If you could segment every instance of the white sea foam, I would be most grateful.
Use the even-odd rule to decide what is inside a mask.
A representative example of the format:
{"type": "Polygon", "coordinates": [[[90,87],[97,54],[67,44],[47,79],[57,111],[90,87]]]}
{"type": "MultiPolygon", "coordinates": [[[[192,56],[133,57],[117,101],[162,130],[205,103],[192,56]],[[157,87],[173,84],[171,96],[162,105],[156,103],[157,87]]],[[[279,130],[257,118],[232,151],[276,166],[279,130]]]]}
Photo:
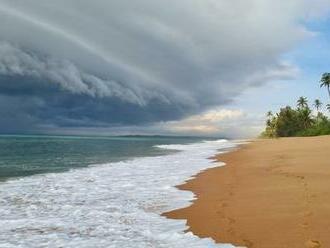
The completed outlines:
{"type": "Polygon", "coordinates": [[[182,150],[177,153],[165,156],[140,158],[129,161],[116,163],[93,166],[83,169],[76,169],[64,173],[39,175],[8,181],[0,184],[0,247],[94,247],[118,248],[173,247],[214,247],[229,248],[234,246],[227,244],[220,245],[215,243],[210,239],[201,239],[190,233],[184,233],[186,221],[171,220],[161,216],[162,212],[189,205],[194,196],[189,192],[177,190],[174,186],[183,182],[201,170],[218,165],[210,162],[207,158],[215,154],[218,149],[226,149],[235,145],[225,140],[185,145],[161,145],[160,148],[182,150]]]}

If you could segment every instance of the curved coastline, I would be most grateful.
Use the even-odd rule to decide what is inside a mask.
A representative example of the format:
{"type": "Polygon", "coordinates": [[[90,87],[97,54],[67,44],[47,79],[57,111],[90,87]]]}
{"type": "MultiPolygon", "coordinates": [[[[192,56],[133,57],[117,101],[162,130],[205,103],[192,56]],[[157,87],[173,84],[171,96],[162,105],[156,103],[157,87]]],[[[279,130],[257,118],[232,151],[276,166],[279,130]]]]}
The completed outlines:
{"type": "Polygon", "coordinates": [[[156,145],[163,149],[172,149],[181,151],[163,156],[145,157],[139,157],[129,160],[92,166],[76,169],[61,173],[49,173],[41,174],[9,180],[1,184],[0,193],[3,197],[0,203],[0,213],[3,217],[0,221],[2,227],[0,235],[0,246],[11,247],[42,247],[46,246],[67,247],[138,247],[210,247],[232,248],[234,246],[217,244],[211,239],[201,239],[191,233],[184,233],[185,227],[185,221],[170,220],[159,215],[163,212],[189,205],[194,195],[190,192],[184,192],[177,189],[175,185],[179,184],[199,171],[215,166],[207,158],[216,153],[218,149],[235,146],[231,142],[224,140],[182,144],[156,145]]]}
{"type": "Polygon", "coordinates": [[[212,168],[200,173],[194,178],[179,186],[178,189],[191,191],[197,196],[191,206],[162,214],[169,218],[187,220],[188,231],[192,231],[196,235],[202,238],[210,237],[219,243],[229,243],[250,248],[277,248],[281,247],[300,248],[304,247],[311,248],[330,247],[330,238],[328,234],[330,229],[330,223],[327,221],[330,217],[330,172],[328,159],[328,152],[330,148],[330,136],[321,136],[306,138],[285,138],[270,140],[257,140],[234,151],[216,156],[217,160],[226,163],[226,166],[212,168]]]}

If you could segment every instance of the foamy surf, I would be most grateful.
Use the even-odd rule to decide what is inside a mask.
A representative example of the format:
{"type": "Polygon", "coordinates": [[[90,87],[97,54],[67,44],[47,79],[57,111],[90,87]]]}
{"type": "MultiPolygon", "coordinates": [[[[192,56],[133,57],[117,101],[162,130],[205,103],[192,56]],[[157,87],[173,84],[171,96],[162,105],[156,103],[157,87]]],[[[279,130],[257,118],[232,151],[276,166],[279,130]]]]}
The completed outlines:
{"type": "Polygon", "coordinates": [[[161,145],[160,148],[180,150],[180,152],[165,156],[138,158],[130,161],[99,165],[83,169],[75,169],[64,173],[39,175],[13,180],[0,184],[0,223],[1,227],[0,238],[0,247],[123,247],[127,248],[146,247],[210,247],[233,248],[228,244],[216,244],[210,239],[201,239],[191,233],[184,233],[186,226],[185,221],[171,220],[161,216],[160,213],[189,205],[194,196],[189,192],[177,190],[174,186],[180,184],[201,170],[219,165],[211,162],[208,158],[216,153],[220,149],[227,149],[236,145],[225,140],[221,140],[185,145],[161,145]]]}

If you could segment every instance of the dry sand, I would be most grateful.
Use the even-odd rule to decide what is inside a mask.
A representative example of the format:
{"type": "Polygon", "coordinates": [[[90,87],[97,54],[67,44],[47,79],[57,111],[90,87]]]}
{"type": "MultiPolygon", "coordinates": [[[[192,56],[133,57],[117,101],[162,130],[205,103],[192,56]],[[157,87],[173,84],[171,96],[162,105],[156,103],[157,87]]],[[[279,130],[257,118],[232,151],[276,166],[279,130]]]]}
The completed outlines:
{"type": "Polygon", "coordinates": [[[217,160],[225,162],[226,166],[210,169],[200,173],[196,178],[179,187],[180,189],[194,192],[197,198],[190,207],[163,214],[172,219],[187,219],[188,230],[201,237],[210,237],[220,243],[231,243],[238,246],[245,246],[251,248],[307,248],[330,247],[330,136],[307,138],[287,138],[272,140],[257,140],[235,151],[217,156],[217,160]]]}

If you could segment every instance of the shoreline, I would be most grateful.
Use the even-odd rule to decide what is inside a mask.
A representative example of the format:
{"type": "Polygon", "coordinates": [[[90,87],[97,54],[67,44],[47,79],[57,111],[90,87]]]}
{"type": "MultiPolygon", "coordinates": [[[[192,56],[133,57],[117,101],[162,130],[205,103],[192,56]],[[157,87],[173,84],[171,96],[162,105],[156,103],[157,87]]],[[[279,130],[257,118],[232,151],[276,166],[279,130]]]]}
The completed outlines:
{"type": "Polygon", "coordinates": [[[201,239],[197,237],[183,232],[186,227],[184,221],[173,221],[160,216],[161,212],[189,205],[194,196],[190,193],[181,191],[173,187],[198,172],[217,164],[211,164],[207,158],[213,156],[220,147],[224,148],[233,147],[232,143],[225,140],[215,140],[178,144],[171,140],[165,144],[157,145],[159,149],[177,151],[164,156],[145,156],[119,162],[111,162],[72,170],[62,173],[45,173],[22,178],[1,184],[0,193],[3,197],[1,203],[1,213],[5,213],[0,221],[2,228],[0,236],[3,240],[4,245],[10,246],[14,244],[21,246],[35,247],[54,243],[72,247],[79,247],[82,241],[86,247],[102,246],[107,247],[113,245],[120,247],[200,247],[218,247],[212,239],[201,239]],[[53,216],[48,221],[44,216],[53,216]]]}
{"type": "Polygon", "coordinates": [[[328,162],[330,147],[330,136],[318,136],[320,137],[296,138],[285,138],[268,140],[255,140],[248,144],[241,145],[238,149],[214,156],[217,160],[227,165],[208,169],[199,173],[196,177],[179,186],[178,189],[192,191],[197,197],[189,207],[168,212],[162,215],[172,219],[187,219],[187,230],[202,238],[212,237],[217,243],[229,243],[250,248],[304,248],[330,247],[330,221],[330,162],[328,162]]]}

